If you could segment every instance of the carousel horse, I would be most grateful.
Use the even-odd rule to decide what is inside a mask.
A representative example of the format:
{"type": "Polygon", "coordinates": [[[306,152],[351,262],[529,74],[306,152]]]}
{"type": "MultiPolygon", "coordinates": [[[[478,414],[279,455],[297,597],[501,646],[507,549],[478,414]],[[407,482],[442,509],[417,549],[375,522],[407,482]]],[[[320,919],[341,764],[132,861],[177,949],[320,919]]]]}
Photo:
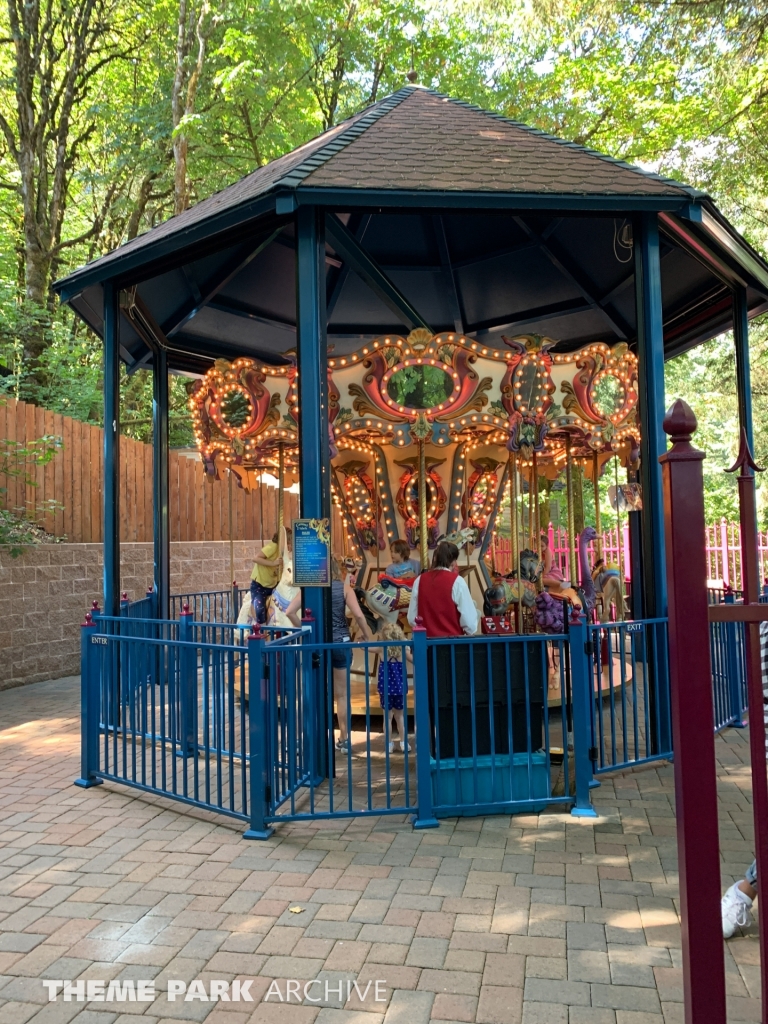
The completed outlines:
{"type": "Polygon", "coordinates": [[[537,583],[542,570],[542,563],[537,553],[527,548],[520,551],[520,580],[517,579],[517,568],[506,576],[496,577],[493,584],[484,592],[483,607],[483,615],[505,615],[513,604],[521,603],[523,607],[529,609],[534,606],[537,594],[537,583]]]}
{"type": "Polygon", "coordinates": [[[285,534],[285,527],[282,534],[280,548],[283,559],[283,571],[280,579],[269,598],[267,604],[267,620],[266,625],[290,628],[294,626],[287,614],[288,607],[300,592],[300,588],[293,586],[293,569],[291,553],[286,551],[285,534]]]}
{"type": "Polygon", "coordinates": [[[466,546],[472,547],[476,543],[479,533],[478,529],[470,526],[448,534],[444,534],[438,537],[437,543],[445,541],[455,544],[461,550],[466,546]]]}
{"type": "Polygon", "coordinates": [[[617,621],[622,621],[629,612],[621,584],[619,570],[613,566],[609,566],[597,575],[596,581],[596,587],[600,608],[600,622],[609,622],[611,605],[615,605],[617,621]]]}
{"type": "Polygon", "coordinates": [[[416,577],[405,577],[396,579],[382,574],[372,588],[367,591],[361,590],[357,597],[362,596],[361,606],[367,619],[369,614],[373,616],[376,622],[376,627],[372,630],[376,632],[380,624],[389,624],[396,623],[400,617],[405,617],[411,600],[413,584],[416,577]]]}

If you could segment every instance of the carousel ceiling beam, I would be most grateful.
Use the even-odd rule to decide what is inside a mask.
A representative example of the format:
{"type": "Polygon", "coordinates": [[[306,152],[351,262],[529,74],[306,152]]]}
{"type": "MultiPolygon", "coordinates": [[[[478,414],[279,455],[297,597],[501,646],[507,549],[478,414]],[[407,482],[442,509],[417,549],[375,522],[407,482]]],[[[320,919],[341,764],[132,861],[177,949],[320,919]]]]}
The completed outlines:
{"type": "Polygon", "coordinates": [[[326,217],[326,235],[334,250],[369,287],[385,305],[393,311],[400,321],[412,329],[422,327],[431,330],[430,326],[362,247],[354,236],[334,214],[326,217]]]}
{"type": "Polygon", "coordinates": [[[455,331],[460,334],[465,334],[464,323],[460,301],[450,255],[443,219],[441,215],[434,215],[432,219],[435,234],[440,255],[443,274],[445,282],[450,315],[453,321],[455,331]]]}
{"type": "Polygon", "coordinates": [[[252,242],[238,248],[235,254],[202,286],[198,286],[185,266],[182,270],[190,288],[192,299],[188,301],[167,320],[163,326],[164,335],[169,338],[179,331],[226,286],[229,282],[278,237],[283,228],[281,225],[260,241],[254,249],[252,242]]]}
{"type": "Polygon", "coordinates": [[[523,311],[517,316],[510,315],[496,320],[486,321],[476,325],[471,325],[467,332],[478,337],[503,330],[516,328],[540,322],[589,311],[593,309],[592,304],[584,301],[578,303],[568,302],[531,309],[523,311]]]}
{"type": "MultiPolygon", "coordinates": [[[[326,300],[326,324],[330,323],[332,314],[339,299],[347,279],[350,271],[350,267],[348,263],[342,263],[332,290],[326,300]]],[[[360,219],[354,231],[354,235],[357,241],[361,243],[368,229],[372,220],[372,214],[364,214],[360,219]]]]}
{"type": "Polygon", "coordinates": [[[606,319],[614,332],[622,340],[628,340],[634,332],[620,315],[605,308],[608,303],[596,297],[594,284],[570,256],[551,238],[547,239],[530,227],[522,216],[515,216],[515,221],[538,245],[541,250],[568,281],[577,289],[588,304],[606,319]]]}
{"type": "Polygon", "coordinates": [[[149,348],[144,354],[137,358],[133,358],[128,352],[121,347],[121,356],[126,364],[126,372],[129,377],[136,373],[138,370],[148,368],[152,361],[153,353],[149,348]]]}
{"type": "MultiPolygon", "coordinates": [[[[295,252],[296,248],[296,244],[295,239],[284,234],[280,234],[275,240],[278,244],[295,252]]],[[[330,266],[341,268],[343,264],[341,260],[333,256],[326,252],[325,257],[325,263],[330,266]]]]}
{"type": "Polygon", "coordinates": [[[245,349],[242,344],[233,344],[203,335],[183,335],[176,338],[177,345],[168,347],[169,360],[177,363],[186,359],[204,358],[213,361],[220,357],[231,361],[240,355],[259,360],[269,366],[284,366],[290,364],[290,360],[281,353],[253,345],[245,349]]]}
{"type": "Polygon", "coordinates": [[[296,333],[296,325],[289,321],[270,316],[257,309],[243,305],[232,300],[219,299],[207,303],[208,308],[231,315],[247,319],[254,322],[279,329],[296,333]]]}

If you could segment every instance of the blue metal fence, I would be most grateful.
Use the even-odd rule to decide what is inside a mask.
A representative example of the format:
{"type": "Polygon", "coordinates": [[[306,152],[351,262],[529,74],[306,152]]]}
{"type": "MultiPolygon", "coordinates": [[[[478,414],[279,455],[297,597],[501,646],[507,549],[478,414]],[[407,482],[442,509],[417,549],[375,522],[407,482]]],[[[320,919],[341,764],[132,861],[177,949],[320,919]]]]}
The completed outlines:
{"type": "MultiPolygon", "coordinates": [[[[746,724],[744,716],[748,707],[746,666],[745,629],[743,623],[731,623],[711,622],[710,627],[710,648],[712,668],[715,727],[716,732],[728,726],[743,728],[746,724]]],[[[710,603],[741,604],[741,592],[727,591],[714,591],[720,600],[710,599],[710,603]]],[[[764,592],[759,598],[760,603],[768,603],[768,595],[764,592]]]]}
{"type": "Polygon", "coordinates": [[[432,728],[430,770],[435,812],[438,816],[538,811],[554,803],[574,805],[579,813],[592,813],[589,804],[589,778],[588,745],[583,731],[574,736],[574,750],[569,750],[569,719],[577,704],[586,723],[586,692],[581,681],[576,692],[572,687],[574,664],[566,635],[551,636],[477,637],[428,641],[426,654],[429,709],[432,728]]]}
{"type": "Polygon", "coordinates": [[[177,637],[185,632],[183,623],[100,616],[82,629],[82,759],[80,784],[87,786],[110,780],[246,820],[249,816],[247,776],[250,752],[245,703],[235,698],[246,674],[246,650],[241,646],[204,643],[177,637]],[[154,629],[160,636],[148,635],[154,629]]]}
{"type": "Polygon", "coordinates": [[[317,643],[311,627],[266,631],[245,640],[234,623],[197,622],[188,611],[175,620],[142,619],[125,608],[119,617],[95,616],[82,629],[82,786],[110,780],[246,820],[248,837],[265,837],[276,822],[357,816],[413,815],[416,827],[431,827],[439,816],[540,809],[554,803],[572,805],[578,813],[593,813],[589,804],[588,691],[582,659],[569,656],[569,637],[468,638],[429,641],[420,629],[411,641],[334,644],[317,643]],[[349,729],[347,746],[338,743],[335,721],[349,729]],[[575,723],[574,748],[568,749],[568,722],[575,723]]]}
{"type": "Polygon", "coordinates": [[[591,698],[591,757],[595,774],[669,757],[672,751],[666,618],[602,624],[590,627],[587,647],[591,698]]]}
{"type": "Polygon", "coordinates": [[[187,604],[197,622],[234,623],[240,611],[244,595],[248,592],[248,588],[241,588],[236,585],[228,589],[170,595],[170,612],[171,618],[178,618],[187,604]]]}

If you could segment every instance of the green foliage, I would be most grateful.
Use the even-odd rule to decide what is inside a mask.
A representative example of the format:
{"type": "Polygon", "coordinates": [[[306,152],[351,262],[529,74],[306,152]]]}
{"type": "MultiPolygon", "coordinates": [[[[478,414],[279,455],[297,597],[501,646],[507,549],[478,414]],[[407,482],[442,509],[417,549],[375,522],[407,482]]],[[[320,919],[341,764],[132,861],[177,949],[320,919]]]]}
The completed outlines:
{"type": "MultiPolygon", "coordinates": [[[[50,0],[51,41],[63,44],[47,49],[28,89],[35,118],[35,202],[30,204],[23,176],[22,66],[10,19],[16,11],[29,20],[41,6],[10,0],[0,10],[0,359],[7,370],[0,391],[94,423],[101,423],[101,351],[90,332],[40,291],[30,279],[30,255],[39,243],[45,250],[38,262],[47,283],[167,218],[175,210],[175,143],[187,139],[185,183],[190,202],[196,202],[403,85],[412,60],[421,83],[655,170],[681,177],[707,190],[759,249],[768,241],[768,31],[764,8],[736,0],[462,0],[225,0],[204,13],[201,0],[186,0],[193,25],[202,12],[206,49],[197,69],[197,40],[177,59],[179,0],[92,0],[50,0]],[[76,97],[68,121],[41,100],[65,80],[76,51],[65,42],[85,10],[96,12],[75,77],[76,97]],[[187,84],[199,69],[194,100],[174,128],[171,98],[178,74],[187,84]],[[62,150],[64,177],[56,171],[62,150]]],[[[668,365],[667,394],[687,396],[700,418],[699,443],[705,447],[708,518],[733,513],[734,483],[721,472],[733,455],[737,435],[732,362],[727,341],[717,341],[668,365]]],[[[123,430],[140,440],[151,440],[151,375],[141,371],[122,380],[123,430]]],[[[768,341],[761,327],[754,332],[753,365],[758,458],[768,460],[768,341]]],[[[399,402],[440,403],[442,382],[411,374],[395,384],[399,402]]],[[[191,443],[185,381],[171,378],[171,443],[191,443]]],[[[25,40],[35,35],[33,22],[24,22],[25,40]]]]}
{"type": "Polygon", "coordinates": [[[414,409],[430,409],[445,401],[451,394],[453,387],[451,379],[440,367],[425,365],[413,365],[396,371],[389,380],[387,390],[389,397],[402,406],[414,409]]]}
{"type": "Polygon", "coordinates": [[[37,543],[45,536],[38,523],[45,514],[54,512],[62,507],[54,500],[33,503],[28,501],[25,506],[8,506],[8,478],[22,478],[28,488],[37,486],[29,471],[36,466],[43,466],[52,460],[62,447],[62,438],[47,434],[37,440],[25,443],[0,438],[0,544],[9,546],[12,557],[18,557],[30,544],[37,543]]]}

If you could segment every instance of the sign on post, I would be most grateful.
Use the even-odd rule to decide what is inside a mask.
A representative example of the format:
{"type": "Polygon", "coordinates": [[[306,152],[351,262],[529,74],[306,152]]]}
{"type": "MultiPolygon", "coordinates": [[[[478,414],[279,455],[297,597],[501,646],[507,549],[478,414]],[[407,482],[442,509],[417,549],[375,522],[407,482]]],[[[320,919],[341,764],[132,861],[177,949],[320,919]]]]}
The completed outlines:
{"type": "Polygon", "coordinates": [[[295,519],[292,525],[293,549],[293,585],[299,587],[322,587],[331,585],[331,544],[330,521],[327,517],[320,519],[295,519]]]}

